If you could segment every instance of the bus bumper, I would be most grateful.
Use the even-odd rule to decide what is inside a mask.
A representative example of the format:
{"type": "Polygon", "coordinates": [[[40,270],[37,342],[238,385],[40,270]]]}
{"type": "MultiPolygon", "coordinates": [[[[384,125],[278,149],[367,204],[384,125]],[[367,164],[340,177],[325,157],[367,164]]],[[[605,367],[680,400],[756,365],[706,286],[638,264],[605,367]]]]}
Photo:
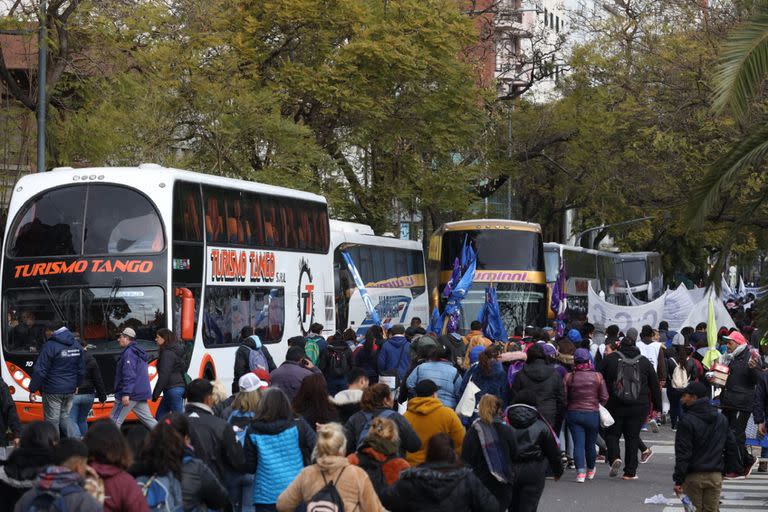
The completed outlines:
{"type": "MultiPolygon", "coordinates": [[[[27,423],[34,421],[44,421],[44,416],[42,403],[38,401],[34,402],[20,402],[15,402],[17,413],[21,422],[27,423]]],[[[102,403],[95,401],[88,417],[89,422],[110,418],[114,402],[110,402],[102,403]]],[[[156,413],[160,400],[156,401],[147,401],[153,416],[156,413]]],[[[131,412],[125,421],[138,421],[137,417],[131,412]]]]}

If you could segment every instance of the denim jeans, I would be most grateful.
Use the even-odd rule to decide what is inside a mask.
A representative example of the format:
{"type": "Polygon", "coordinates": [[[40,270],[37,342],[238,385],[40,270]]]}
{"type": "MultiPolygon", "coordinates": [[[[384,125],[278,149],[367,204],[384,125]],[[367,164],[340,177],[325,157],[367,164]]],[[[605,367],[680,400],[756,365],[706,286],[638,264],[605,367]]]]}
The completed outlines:
{"type": "Polygon", "coordinates": [[[53,394],[43,393],[42,398],[43,412],[45,421],[50,423],[60,431],[61,435],[68,437],[80,437],[78,428],[70,418],[70,414],[75,394],[53,394]]]}
{"type": "Polygon", "coordinates": [[[669,411],[672,429],[676,429],[683,414],[683,410],[681,405],[682,391],[683,390],[671,388],[668,391],[668,396],[670,404],[670,409],[669,411]]]}
{"type": "Polygon", "coordinates": [[[87,431],[87,418],[92,408],[95,397],[95,394],[77,394],[74,398],[70,414],[71,419],[75,423],[79,430],[80,436],[84,436],[87,431]]]}
{"type": "Polygon", "coordinates": [[[163,396],[156,412],[155,418],[159,420],[166,414],[170,412],[179,413],[183,413],[183,399],[185,391],[185,386],[178,386],[167,389],[163,392],[163,396]]]}
{"type": "Polygon", "coordinates": [[[253,498],[253,486],[254,474],[244,474],[229,472],[226,476],[226,485],[230,499],[233,504],[233,508],[234,512],[242,512],[252,510],[253,506],[252,502],[253,498]]]}
{"type": "Polygon", "coordinates": [[[573,454],[576,468],[578,473],[584,472],[588,469],[595,469],[596,452],[595,447],[600,424],[598,411],[568,411],[567,416],[567,424],[573,438],[574,445],[573,454]]]}
{"type": "Polygon", "coordinates": [[[157,422],[151,414],[147,401],[129,401],[129,405],[124,408],[121,402],[118,398],[115,402],[111,416],[111,418],[119,428],[132,410],[141,423],[150,430],[153,429],[157,422]]]}

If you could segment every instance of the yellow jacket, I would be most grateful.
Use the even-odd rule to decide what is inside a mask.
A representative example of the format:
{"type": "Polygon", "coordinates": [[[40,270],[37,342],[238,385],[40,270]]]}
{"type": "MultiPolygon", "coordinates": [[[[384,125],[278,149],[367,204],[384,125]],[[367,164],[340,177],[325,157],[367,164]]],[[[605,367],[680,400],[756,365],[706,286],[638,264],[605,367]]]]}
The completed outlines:
{"type": "Polygon", "coordinates": [[[403,414],[419,437],[422,443],[421,449],[415,452],[408,452],[405,458],[413,466],[424,463],[429,439],[434,435],[440,433],[446,433],[453,441],[457,454],[460,455],[465,432],[464,428],[454,410],[445,406],[435,397],[417,397],[409,399],[407,411],[403,414]]]}

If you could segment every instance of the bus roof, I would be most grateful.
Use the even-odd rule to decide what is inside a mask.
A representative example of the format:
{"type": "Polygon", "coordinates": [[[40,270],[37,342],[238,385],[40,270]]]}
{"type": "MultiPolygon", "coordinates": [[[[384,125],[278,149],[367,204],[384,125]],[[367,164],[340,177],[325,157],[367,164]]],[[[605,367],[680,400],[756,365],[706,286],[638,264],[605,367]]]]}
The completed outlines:
{"type": "Polygon", "coordinates": [[[364,224],[330,219],[330,230],[333,232],[339,232],[366,235],[376,235],[370,226],[364,224]]]}
{"type": "Polygon", "coordinates": [[[103,182],[118,183],[139,188],[146,187],[147,181],[155,177],[160,181],[165,180],[169,181],[182,180],[215,186],[232,188],[264,193],[269,195],[282,196],[317,202],[327,202],[323,196],[303,191],[245,180],[236,179],[166,167],[155,164],[142,164],[136,167],[95,167],[74,169],[70,167],[60,167],[44,173],[37,173],[24,176],[19,180],[18,185],[27,186],[40,190],[73,183],[103,182]]]}
{"type": "Polygon", "coordinates": [[[421,242],[410,240],[404,240],[393,237],[374,235],[372,229],[368,226],[340,221],[330,220],[332,249],[335,249],[341,245],[346,244],[351,244],[375,246],[416,250],[421,251],[423,248],[421,242]],[[339,229],[340,225],[347,225],[349,224],[366,227],[370,230],[370,234],[339,229]]]}
{"type": "Polygon", "coordinates": [[[541,233],[541,228],[539,224],[513,220],[499,219],[472,219],[445,223],[437,230],[443,232],[448,231],[473,230],[508,230],[527,231],[541,233]]]}
{"type": "Polygon", "coordinates": [[[604,255],[615,256],[620,253],[618,253],[603,251],[576,246],[569,245],[551,242],[546,242],[548,243],[544,243],[544,252],[560,252],[564,250],[589,254],[596,255],[604,255]]]}

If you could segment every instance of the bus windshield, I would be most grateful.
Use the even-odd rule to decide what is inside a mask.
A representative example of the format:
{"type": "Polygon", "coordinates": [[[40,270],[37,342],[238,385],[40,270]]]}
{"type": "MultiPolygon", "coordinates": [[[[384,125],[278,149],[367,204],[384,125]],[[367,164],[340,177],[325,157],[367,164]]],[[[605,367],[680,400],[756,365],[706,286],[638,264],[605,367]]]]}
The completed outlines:
{"type": "Polygon", "coordinates": [[[137,342],[147,349],[156,349],[154,341],[157,329],[166,325],[163,289],[157,286],[146,287],[52,288],[50,297],[41,287],[10,290],[4,295],[4,308],[7,321],[4,326],[3,338],[4,348],[10,352],[38,352],[43,343],[45,326],[58,317],[53,306],[55,301],[76,336],[85,340],[89,350],[95,352],[116,352],[121,350],[117,342],[117,335],[128,326],[137,332],[137,342]]]}
{"type": "Polygon", "coordinates": [[[477,265],[477,270],[520,270],[545,271],[544,258],[540,233],[529,231],[507,230],[462,230],[445,232],[443,236],[443,248],[441,262],[441,270],[451,270],[455,259],[459,256],[465,240],[470,242],[478,254],[477,265]]]}
{"type": "Polygon", "coordinates": [[[648,280],[646,273],[646,265],[644,260],[634,260],[632,261],[623,261],[622,265],[624,278],[629,282],[631,286],[637,286],[646,284],[648,280]]]}
{"type": "MultiPolygon", "coordinates": [[[[525,326],[529,323],[536,321],[542,321],[546,316],[546,287],[542,285],[513,283],[498,283],[496,290],[498,303],[505,326],[510,335],[516,326],[525,326]]],[[[474,285],[467,294],[461,305],[462,311],[462,330],[466,332],[469,328],[469,323],[477,318],[478,314],[485,303],[485,289],[474,285]]]]}
{"type": "Polygon", "coordinates": [[[560,254],[556,251],[545,251],[544,256],[545,257],[546,279],[547,283],[554,283],[557,279],[559,273],[560,267],[560,254]]]}

